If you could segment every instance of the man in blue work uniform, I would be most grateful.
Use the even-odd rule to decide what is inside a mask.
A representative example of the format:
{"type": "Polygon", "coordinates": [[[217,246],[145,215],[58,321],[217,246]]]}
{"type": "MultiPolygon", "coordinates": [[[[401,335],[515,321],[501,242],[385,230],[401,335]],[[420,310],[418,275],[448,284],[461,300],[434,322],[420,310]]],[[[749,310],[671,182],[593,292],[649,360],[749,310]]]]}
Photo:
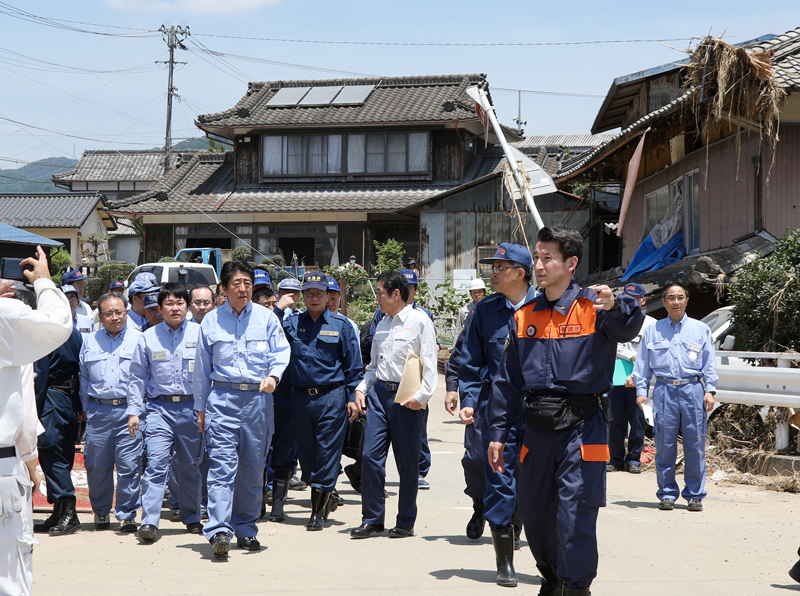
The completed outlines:
{"type": "Polygon", "coordinates": [[[204,432],[211,464],[208,474],[208,521],[204,528],[204,535],[211,543],[214,557],[227,558],[232,534],[237,537],[237,545],[246,550],[260,550],[260,544],[257,538],[257,522],[262,502],[267,453],[274,428],[272,395],[288,364],[290,351],[279,320],[271,311],[251,301],[254,276],[252,268],[245,262],[234,260],[224,264],[221,271],[221,285],[227,297],[226,303],[205,316],[200,326],[193,381],[193,391],[199,428],[204,432]]]}
{"type": "Polygon", "coordinates": [[[278,290],[279,296],[279,301],[285,298],[291,302],[284,308],[285,315],[289,315],[300,311],[295,307],[300,297],[301,285],[299,280],[293,277],[288,277],[279,282],[278,290]]]}
{"type": "Polygon", "coordinates": [[[517,309],[494,380],[487,410],[489,425],[489,462],[493,470],[502,473],[510,462],[504,460],[504,446],[510,431],[517,422],[524,398],[526,420],[524,441],[520,454],[518,490],[519,514],[525,526],[526,536],[542,578],[540,595],[588,595],[598,567],[596,524],[599,507],[604,506],[608,432],[600,397],[611,389],[616,343],[633,339],[641,327],[643,316],[637,300],[623,293],[617,300],[607,285],[583,289],[571,278],[583,253],[583,239],[578,231],[564,226],[540,229],[533,259],[537,285],[545,292],[517,309]]]}
{"type": "Polygon", "coordinates": [[[679,495],[679,488],[675,479],[678,433],[682,436],[684,451],[684,489],[680,495],[688,501],[688,510],[694,512],[703,511],[702,501],[705,496],[706,465],[705,452],[707,413],[713,409],[717,381],[715,352],[709,326],[685,315],[689,297],[686,287],[681,282],[666,282],[662,288],[662,303],[669,316],[648,327],[640,344],[633,374],[636,387],[637,402],[642,408],[647,401],[648,388],[651,378],[655,376],[656,382],[653,394],[654,424],[659,510],[672,510],[679,495]]]}
{"type": "Polygon", "coordinates": [[[75,490],[71,477],[79,426],[78,414],[81,410],[78,388],[79,359],[83,336],[78,328],[74,326],[70,338],[52,353],[34,363],[37,412],[41,423],[45,430],[38,437],[38,459],[46,480],[48,502],[54,505],[53,514],[42,523],[33,525],[34,532],[45,533],[55,536],[68,535],[80,530],[80,522],[77,515],[75,490]]]}
{"type": "Polygon", "coordinates": [[[355,402],[359,412],[367,415],[363,453],[362,524],[351,531],[351,538],[362,539],[384,531],[385,503],[384,487],[386,458],[391,443],[400,478],[397,524],[389,533],[389,538],[401,538],[413,536],[417,512],[416,499],[419,488],[419,457],[425,420],[422,411],[435,390],[438,381],[436,343],[436,333],[429,317],[410,305],[407,279],[402,273],[392,271],[383,273],[378,279],[377,302],[385,316],[378,326],[371,347],[371,360],[364,377],[356,389],[355,402]],[[397,393],[410,351],[418,357],[421,365],[421,380],[420,389],[407,398],[397,401],[397,393]]]}
{"type": "Polygon", "coordinates": [[[298,456],[304,475],[311,487],[311,501],[312,511],[306,530],[315,531],[322,530],[329,512],[336,509],[336,503],[331,496],[335,488],[349,413],[354,419],[358,412],[354,402],[354,390],[363,377],[359,344],[355,331],[346,317],[330,312],[327,307],[328,280],[324,273],[310,272],[305,274],[302,287],[303,298],[307,311],[284,318],[283,326],[292,351],[287,377],[291,384],[291,395],[298,456]]]}
{"type": "MultiPolygon", "coordinates": [[[[528,249],[518,244],[501,243],[493,257],[479,260],[480,264],[492,264],[491,284],[497,293],[477,303],[466,328],[465,337],[461,350],[459,370],[459,386],[461,402],[460,418],[467,426],[465,430],[465,454],[462,460],[467,486],[466,493],[472,497],[475,514],[480,513],[489,522],[496,556],[498,585],[512,587],[518,585],[513,563],[513,553],[515,546],[515,525],[520,525],[516,518],[517,498],[515,470],[523,435],[523,420],[520,416],[511,427],[505,444],[504,457],[509,466],[501,473],[495,473],[489,466],[485,455],[489,447],[488,426],[486,411],[492,381],[496,373],[514,314],[522,305],[533,301],[540,294],[530,285],[532,260],[528,249]]],[[[479,538],[483,531],[483,524],[478,525],[474,515],[467,535],[473,539],[479,538]]]]}
{"type": "Polygon", "coordinates": [[[114,493],[113,471],[116,464],[117,478],[115,516],[120,522],[120,531],[135,532],[137,528],[135,520],[136,512],[140,505],[140,483],[143,442],[141,436],[131,437],[128,431],[127,400],[127,387],[130,381],[130,362],[141,332],[127,327],[126,299],[106,293],[97,301],[103,328],[85,337],[80,356],[80,397],[87,421],[84,450],[90,501],[95,515],[95,526],[98,531],[110,527],[109,517],[114,493]]]}
{"type": "Polygon", "coordinates": [[[145,272],[137,275],[135,279],[130,285],[128,289],[128,294],[130,302],[128,308],[127,325],[132,328],[138,331],[144,331],[148,325],[148,321],[145,312],[144,301],[145,293],[157,288],[156,277],[151,273],[145,272]]]}
{"type": "Polygon", "coordinates": [[[78,291],[78,303],[76,311],[79,314],[91,318],[92,311],[91,308],[84,298],[85,292],[84,282],[86,278],[80,270],[71,270],[63,273],[61,283],[64,285],[71,285],[78,291]]]}
{"type": "Polygon", "coordinates": [[[147,462],[143,477],[142,520],[138,535],[144,542],[151,542],[156,538],[168,472],[178,475],[176,485],[179,489],[180,519],[190,533],[199,534],[203,531],[200,516],[201,480],[199,466],[204,446],[203,438],[198,427],[193,407],[192,385],[196,350],[200,327],[187,321],[189,294],[185,287],[176,283],[166,283],[157,295],[159,309],[164,317],[163,322],[145,331],[139,340],[131,362],[131,381],[128,387],[128,428],[133,437],[139,431],[140,419],[146,408],[147,416],[147,462]],[[170,459],[177,463],[170,470],[170,459]]]}
{"type": "Polygon", "coordinates": [[[83,336],[90,334],[93,330],[92,320],[88,317],[77,312],[77,310],[79,303],[79,295],[77,289],[70,285],[62,285],[61,290],[68,299],[73,316],[73,324],[83,336]]]}

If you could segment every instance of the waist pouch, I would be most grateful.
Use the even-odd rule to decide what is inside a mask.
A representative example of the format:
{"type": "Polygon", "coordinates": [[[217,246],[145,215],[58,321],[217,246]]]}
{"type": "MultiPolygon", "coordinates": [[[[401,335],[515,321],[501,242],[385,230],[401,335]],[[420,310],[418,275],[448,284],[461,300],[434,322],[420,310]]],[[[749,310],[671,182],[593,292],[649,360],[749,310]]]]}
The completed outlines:
{"type": "Polygon", "coordinates": [[[557,431],[571,428],[592,417],[597,412],[599,405],[597,395],[549,396],[533,396],[529,395],[526,399],[525,404],[526,423],[530,429],[545,431],[557,431]]]}

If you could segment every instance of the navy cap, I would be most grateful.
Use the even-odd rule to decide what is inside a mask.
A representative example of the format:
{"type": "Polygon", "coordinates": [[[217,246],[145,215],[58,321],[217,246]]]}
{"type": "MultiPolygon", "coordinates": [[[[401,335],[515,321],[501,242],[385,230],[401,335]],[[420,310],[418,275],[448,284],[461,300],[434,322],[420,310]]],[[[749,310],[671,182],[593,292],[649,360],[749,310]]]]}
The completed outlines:
{"type": "Polygon", "coordinates": [[[636,283],[629,283],[625,285],[623,293],[633,296],[646,296],[646,291],[644,287],[640,284],[636,283]]]}
{"type": "Polygon", "coordinates": [[[61,290],[65,295],[69,293],[75,293],[77,296],[78,292],[77,289],[72,286],[73,285],[66,284],[61,286],[61,290]]]}
{"type": "Polygon", "coordinates": [[[87,278],[82,274],[80,270],[72,270],[67,272],[62,275],[62,284],[69,285],[76,281],[82,281],[87,278]]]}
{"type": "Polygon", "coordinates": [[[159,292],[147,292],[144,297],[144,307],[145,309],[149,308],[153,308],[158,306],[158,298],[159,292]]]}
{"type": "Polygon", "coordinates": [[[305,290],[313,289],[328,290],[328,279],[325,273],[318,271],[306,273],[303,278],[302,289],[305,290]]]}
{"type": "Polygon", "coordinates": [[[254,286],[263,285],[271,285],[271,279],[268,273],[261,269],[254,269],[254,275],[255,279],[254,282],[254,286]]]}
{"type": "Polygon", "coordinates": [[[331,291],[341,292],[340,287],[338,283],[334,278],[330,277],[328,277],[328,290],[331,291]]]}
{"type": "Polygon", "coordinates": [[[404,269],[399,272],[406,277],[408,284],[418,284],[417,272],[408,269],[404,269]]]}
{"type": "Polygon", "coordinates": [[[496,260],[505,260],[517,262],[529,268],[532,266],[532,260],[530,252],[526,247],[517,244],[509,243],[500,243],[494,256],[490,258],[479,259],[479,263],[484,264],[492,264],[496,260]]]}
{"type": "Polygon", "coordinates": [[[119,281],[115,281],[110,284],[109,289],[109,290],[120,289],[124,289],[124,285],[123,282],[119,281]]]}
{"type": "Polygon", "coordinates": [[[300,281],[292,276],[281,281],[278,286],[279,290],[300,290],[301,288],[300,281]]]}

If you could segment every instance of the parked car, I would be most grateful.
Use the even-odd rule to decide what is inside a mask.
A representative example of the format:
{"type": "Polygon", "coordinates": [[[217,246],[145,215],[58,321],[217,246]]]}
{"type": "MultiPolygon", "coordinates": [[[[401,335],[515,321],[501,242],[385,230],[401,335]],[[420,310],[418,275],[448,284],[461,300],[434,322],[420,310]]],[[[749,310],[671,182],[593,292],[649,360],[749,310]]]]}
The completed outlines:
{"type": "Polygon", "coordinates": [[[127,297],[127,289],[139,273],[148,272],[153,273],[160,284],[171,282],[179,283],[190,289],[195,285],[202,284],[213,286],[219,283],[217,275],[214,267],[206,264],[190,263],[170,262],[166,263],[154,263],[144,264],[135,268],[124,283],[127,297]]]}
{"type": "Polygon", "coordinates": [[[718,309],[712,312],[702,319],[702,322],[706,324],[711,330],[715,350],[725,349],[732,350],[732,340],[728,342],[729,345],[724,348],[722,347],[727,337],[732,336],[734,329],[732,318],[733,307],[727,306],[718,309]]]}

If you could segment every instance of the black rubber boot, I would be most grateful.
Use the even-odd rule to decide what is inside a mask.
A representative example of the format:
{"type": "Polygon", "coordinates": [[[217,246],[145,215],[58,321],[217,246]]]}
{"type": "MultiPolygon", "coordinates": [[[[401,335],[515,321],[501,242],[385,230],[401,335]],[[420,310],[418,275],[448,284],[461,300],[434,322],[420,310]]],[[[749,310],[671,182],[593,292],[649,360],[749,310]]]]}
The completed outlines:
{"type": "Polygon", "coordinates": [[[326,501],[326,506],[325,511],[324,520],[327,521],[329,514],[337,510],[339,505],[336,499],[336,495],[335,490],[327,494],[329,495],[326,501]]]}
{"type": "Polygon", "coordinates": [[[492,540],[496,555],[497,575],[496,585],[507,587],[516,587],[518,582],[515,570],[513,565],[514,543],[514,531],[512,526],[511,528],[492,530],[492,540]]]}
{"type": "Polygon", "coordinates": [[[523,528],[522,522],[516,514],[515,512],[512,516],[512,524],[514,528],[514,550],[520,550],[520,540],[523,528]]]}
{"type": "Polygon", "coordinates": [[[571,588],[565,585],[562,590],[562,596],[591,596],[590,587],[582,588],[571,588]]]}
{"type": "MultiPolygon", "coordinates": [[[[794,565],[788,572],[791,578],[796,582],[800,583],[800,559],[794,565]]],[[[797,551],[800,552],[800,549],[797,551]]]]}
{"type": "Polygon", "coordinates": [[[285,521],[284,506],[288,489],[288,484],[291,471],[274,473],[273,480],[272,506],[268,521],[273,522],[281,522],[285,521]]]}
{"type": "Polygon", "coordinates": [[[466,527],[466,534],[469,539],[478,540],[483,535],[485,526],[484,509],[484,503],[482,498],[473,498],[473,508],[474,512],[466,527]]]}
{"type": "Polygon", "coordinates": [[[327,516],[330,493],[312,487],[311,492],[311,501],[312,511],[311,516],[307,524],[307,531],[321,531],[324,527],[324,522],[327,516]]]}
{"type": "Polygon", "coordinates": [[[53,510],[50,516],[43,522],[37,523],[33,525],[33,529],[34,533],[47,533],[51,528],[56,526],[61,517],[62,503],[55,503],[53,506],[53,510]]]}
{"type": "Polygon", "coordinates": [[[541,588],[540,586],[539,596],[562,596],[563,583],[558,579],[555,566],[543,567],[537,566],[538,569],[542,577],[541,588]]]}
{"type": "Polygon", "coordinates": [[[81,529],[81,524],[76,512],[76,497],[71,498],[62,504],[62,515],[57,524],[48,531],[51,536],[61,536],[75,533],[81,529]]]}

